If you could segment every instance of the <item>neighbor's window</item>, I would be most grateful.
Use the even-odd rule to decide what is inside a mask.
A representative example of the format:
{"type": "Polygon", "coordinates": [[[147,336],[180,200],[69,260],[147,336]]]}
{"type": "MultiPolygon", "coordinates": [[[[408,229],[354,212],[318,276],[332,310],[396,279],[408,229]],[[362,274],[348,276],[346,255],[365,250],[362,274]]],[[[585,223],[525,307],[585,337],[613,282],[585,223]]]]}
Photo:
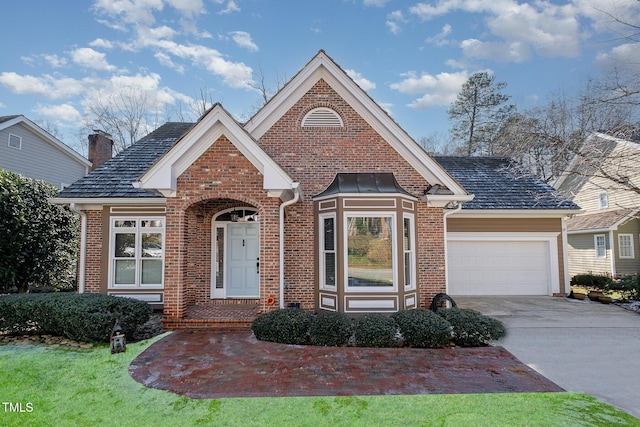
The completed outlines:
{"type": "Polygon", "coordinates": [[[110,258],[111,279],[110,284],[116,287],[161,287],[163,283],[164,243],[164,218],[112,218],[111,227],[111,245],[110,258]]]}
{"type": "Polygon", "coordinates": [[[321,260],[320,258],[321,267],[320,271],[321,277],[320,283],[322,288],[335,288],[336,284],[336,228],[335,215],[321,215],[320,221],[321,221],[320,239],[321,251],[321,260]]]}
{"type": "Polygon", "coordinates": [[[594,237],[595,245],[596,258],[605,258],[606,256],[606,242],[605,235],[597,235],[594,237]]]}
{"type": "Polygon", "coordinates": [[[608,194],[605,192],[601,192],[603,193],[599,193],[599,206],[601,209],[608,208],[609,204],[608,203],[608,194]]]}
{"type": "Polygon", "coordinates": [[[619,258],[634,258],[634,254],[633,235],[631,234],[618,234],[618,242],[619,258]]]}
{"type": "Polygon", "coordinates": [[[22,138],[20,136],[12,135],[14,134],[9,134],[8,139],[8,146],[13,148],[20,149],[21,149],[21,142],[22,138]]]}
{"type": "Polygon", "coordinates": [[[394,286],[394,222],[394,216],[354,216],[346,215],[347,260],[347,287],[354,289],[362,288],[381,287],[387,288],[394,286]]]}

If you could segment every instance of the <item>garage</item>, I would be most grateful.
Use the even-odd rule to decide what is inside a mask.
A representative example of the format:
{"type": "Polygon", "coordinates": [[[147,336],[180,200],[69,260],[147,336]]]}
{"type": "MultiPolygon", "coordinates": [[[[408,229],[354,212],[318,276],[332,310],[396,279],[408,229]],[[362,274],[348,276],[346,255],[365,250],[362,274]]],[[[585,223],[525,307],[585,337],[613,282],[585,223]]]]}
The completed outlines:
{"type": "Polygon", "coordinates": [[[557,248],[554,240],[546,237],[533,236],[523,239],[505,236],[501,238],[494,236],[490,241],[484,236],[456,235],[452,232],[448,239],[448,276],[449,294],[454,295],[551,295],[558,286],[557,274],[551,272],[558,271],[557,260],[557,248]]]}

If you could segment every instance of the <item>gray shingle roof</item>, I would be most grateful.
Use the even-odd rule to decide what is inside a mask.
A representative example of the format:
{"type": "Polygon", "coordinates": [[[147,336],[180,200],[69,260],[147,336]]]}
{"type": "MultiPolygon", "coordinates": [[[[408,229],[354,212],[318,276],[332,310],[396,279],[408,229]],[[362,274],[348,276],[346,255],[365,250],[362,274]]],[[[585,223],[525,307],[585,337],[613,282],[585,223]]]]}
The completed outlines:
{"type": "Polygon", "coordinates": [[[436,161],[471,194],[475,195],[473,201],[463,203],[463,209],[559,209],[580,209],[576,204],[560,195],[549,185],[532,175],[517,174],[507,159],[491,157],[471,157],[433,156],[436,161]]]}
{"type": "Polygon", "coordinates": [[[632,218],[640,208],[635,207],[633,208],[627,208],[581,215],[576,216],[567,220],[566,223],[568,231],[587,230],[595,230],[608,229],[623,220],[632,218]]]}
{"type": "Polygon", "coordinates": [[[193,123],[168,122],[146,136],[97,168],[85,177],[77,181],[60,192],[57,197],[62,198],[106,198],[139,197],[163,197],[158,193],[134,188],[132,184],[136,180],[185,133],[192,127],[193,123]]]}

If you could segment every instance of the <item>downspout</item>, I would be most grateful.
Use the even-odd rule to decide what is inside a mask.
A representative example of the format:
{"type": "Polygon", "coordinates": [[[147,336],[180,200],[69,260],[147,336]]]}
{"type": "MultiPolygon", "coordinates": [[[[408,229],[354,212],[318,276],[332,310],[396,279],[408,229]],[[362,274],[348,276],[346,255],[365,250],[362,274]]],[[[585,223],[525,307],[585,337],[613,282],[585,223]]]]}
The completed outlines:
{"type": "Polygon", "coordinates": [[[616,264],[615,259],[616,255],[614,243],[614,231],[610,229],[609,234],[610,247],[611,259],[610,263],[611,267],[611,274],[614,279],[616,276],[616,264]]]}
{"type": "Polygon", "coordinates": [[[84,293],[85,289],[85,280],[86,258],[86,245],[87,223],[87,217],[86,213],[76,207],[75,203],[70,203],[70,209],[79,214],[81,218],[80,243],[80,250],[78,272],[78,293],[84,293]]]}
{"type": "Polygon", "coordinates": [[[300,197],[299,188],[299,183],[293,183],[292,188],[294,191],[294,196],[291,200],[284,202],[280,205],[279,220],[279,302],[280,308],[285,308],[284,299],[284,286],[285,288],[284,279],[284,218],[285,208],[299,201],[300,197]]]}
{"type": "Polygon", "coordinates": [[[445,268],[445,286],[447,295],[449,291],[449,285],[448,262],[448,240],[447,236],[448,232],[447,221],[447,217],[452,214],[459,212],[462,208],[462,203],[455,201],[457,205],[455,209],[444,212],[443,218],[444,222],[444,256],[445,260],[444,264],[445,268]]]}

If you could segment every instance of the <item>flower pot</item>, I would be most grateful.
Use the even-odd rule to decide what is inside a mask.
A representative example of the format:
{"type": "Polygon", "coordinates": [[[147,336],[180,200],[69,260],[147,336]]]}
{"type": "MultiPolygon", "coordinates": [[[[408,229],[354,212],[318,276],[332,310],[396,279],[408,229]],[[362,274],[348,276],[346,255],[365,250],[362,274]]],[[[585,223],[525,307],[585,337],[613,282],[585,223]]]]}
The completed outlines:
{"type": "Polygon", "coordinates": [[[590,300],[594,301],[598,301],[600,297],[604,297],[604,294],[600,291],[590,291],[588,295],[590,300]]]}
{"type": "Polygon", "coordinates": [[[599,296],[599,301],[602,303],[606,304],[610,304],[612,302],[612,298],[607,296],[601,296],[600,298],[599,296]]]}
{"type": "Polygon", "coordinates": [[[584,300],[586,298],[586,294],[581,293],[577,293],[573,292],[571,295],[572,298],[580,300],[584,300]]]}

